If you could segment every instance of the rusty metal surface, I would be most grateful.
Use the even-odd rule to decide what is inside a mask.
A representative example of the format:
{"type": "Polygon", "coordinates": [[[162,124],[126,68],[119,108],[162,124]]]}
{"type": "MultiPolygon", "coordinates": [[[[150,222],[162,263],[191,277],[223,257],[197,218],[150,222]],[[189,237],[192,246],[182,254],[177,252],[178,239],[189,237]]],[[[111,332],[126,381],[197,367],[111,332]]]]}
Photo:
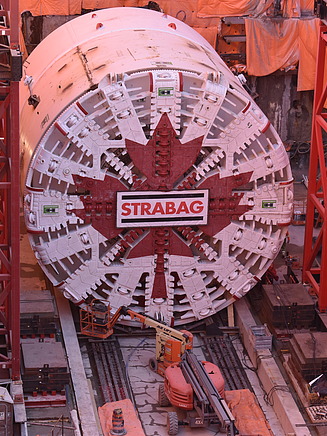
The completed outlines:
{"type": "Polygon", "coordinates": [[[290,345],[291,360],[296,369],[307,382],[312,380],[327,370],[327,347],[325,346],[327,339],[327,332],[308,332],[304,333],[295,333],[290,340],[289,347],[290,345]]]}
{"type": "Polygon", "coordinates": [[[301,284],[285,284],[275,283],[271,285],[263,285],[254,290],[253,294],[250,296],[253,306],[258,313],[262,322],[267,323],[268,326],[274,333],[276,329],[290,330],[295,329],[308,329],[314,326],[316,313],[314,300],[308,293],[307,289],[301,284]]]}

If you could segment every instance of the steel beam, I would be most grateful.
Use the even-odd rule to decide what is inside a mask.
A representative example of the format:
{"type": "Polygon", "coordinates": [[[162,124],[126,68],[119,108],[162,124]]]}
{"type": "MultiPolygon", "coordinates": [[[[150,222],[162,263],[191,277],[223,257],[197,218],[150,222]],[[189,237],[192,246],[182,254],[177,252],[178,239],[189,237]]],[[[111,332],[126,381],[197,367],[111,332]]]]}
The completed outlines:
{"type": "Polygon", "coordinates": [[[316,294],[318,298],[318,307],[321,312],[326,312],[327,308],[327,222],[326,214],[327,200],[327,180],[326,161],[324,145],[324,139],[327,132],[327,125],[326,121],[327,113],[326,101],[327,95],[327,82],[325,77],[326,71],[327,27],[326,25],[321,24],[319,31],[317,62],[316,68],[315,91],[313,110],[311,143],[310,160],[308,176],[308,188],[306,222],[304,245],[303,264],[303,282],[309,283],[316,294]],[[319,231],[318,235],[315,239],[314,230],[319,221],[319,231]]]}
{"type": "Polygon", "coordinates": [[[2,8],[0,18],[2,32],[0,38],[1,46],[5,48],[1,56],[8,61],[9,70],[0,68],[0,322],[1,326],[0,335],[1,342],[7,345],[7,350],[0,355],[0,368],[5,369],[13,381],[20,379],[20,286],[20,176],[19,125],[19,81],[21,77],[21,56],[19,48],[19,29],[18,0],[0,2],[2,8]]]}

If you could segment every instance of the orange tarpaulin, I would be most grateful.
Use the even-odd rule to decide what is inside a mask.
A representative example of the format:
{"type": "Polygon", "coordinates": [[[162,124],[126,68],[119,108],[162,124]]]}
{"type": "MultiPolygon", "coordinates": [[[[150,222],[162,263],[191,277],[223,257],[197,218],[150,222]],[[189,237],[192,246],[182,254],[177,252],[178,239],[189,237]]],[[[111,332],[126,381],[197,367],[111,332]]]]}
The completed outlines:
{"type": "Polygon", "coordinates": [[[200,17],[213,17],[236,16],[256,16],[261,14],[267,10],[273,3],[273,0],[198,0],[198,5],[199,10],[198,15],[200,17]]]}
{"type": "Polygon", "coordinates": [[[225,395],[228,406],[235,419],[235,424],[240,433],[241,434],[250,435],[273,436],[269,423],[267,422],[263,413],[255,398],[254,394],[247,389],[241,389],[243,390],[225,391],[225,395]]]}
{"type": "Polygon", "coordinates": [[[287,70],[293,68],[298,64],[298,91],[314,89],[315,64],[318,36],[319,19],[304,20],[294,19],[287,19],[279,21],[274,21],[267,19],[245,19],[246,37],[247,42],[246,47],[247,69],[248,74],[256,76],[264,76],[272,73],[280,69],[287,70]]]}
{"type": "Polygon", "coordinates": [[[299,0],[282,0],[281,5],[282,13],[283,17],[300,17],[301,15],[300,3],[299,0]]]}
{"type": "MultiPolygon", "coordinates": [[[[198,0],[182,0],[178,1],[172,0],[156,0],[163,12],[184,22],[190,26],[199,28],[210,27],[219,22],[217,18],[198,18],[198,0]]],[[[82,0],[82,8],[87,10],[92,9],[96,9],[112,7],[141,7],[148,4],[148,0],[82,0]]]]}
{"type": "Polygon", "coordinates": [[[316,62],[317,54],[317,48],[319,31],[320,19],[314,19],[312,20],[299,20],[298,26],[299,28],[299,56],[298,79],[298,91],[314,89],[315,83],[316,62]]]}
{"type": "Polygon", "coordinates": [[[30,11],[33,16],[46,15],[70,15],[81,14],[81,0],[19,0],[19,7],[20,13],[26,11],[30,11]]]}
{"type": "Polygon", "coordinates": [[[174,17],[184,22],[192,27],[198,28],[211,27],[219,24],[219,18],[202,18],[198,16],[199,6],[198,0],[182,0],[178,1],[172,0],[157,0],[157,1],[164,12],[165,13],[174,17]]]}
{"type": "Polygon", "coordinates": [[[148,2],[145,0],[80,0],[82,4],[82,8],[87,10],[92,9],[99,9],[117,7],[136,7],[146,5],[148,2]]]}
{"type": "Polygon", "coordinates": [[[217,33],[217,26],[212,26],[214,27],[208,27],[204,28],[198,27],[194,27],[194,31],[195,30],[211,44],[214,48],[216,47],[217,33]]]}
{"type": "MultiPolygon", "coordinates": [[[[181,0],[177,2],[173,0],[156,0],[165,14],[172,16],[184,22],[195,29],[199,33],[215,48],[218,31],[218,27],[220,20],[219,18],[200,18],[197,16],[198,10],[198,0],[181,0]]],[[[103,8],[110,7],[129,6],[140,7],[148,4],[148,0],[83,0],[82,6],[84,9],[103,8]]]]}
{"type": "MultiPolygon", "coordinates": [[[[257,16],[266,12],[273,4],[273,0],[183,0],[179,1],[171,0],[157,0],[161,8],[168,14],[178,18],[192,26],[203,27],[213,24],[194,22],[197,18],[206,18],[230,16],[257,16]]],[[[71,15],[80,14],[82,9],[98,9],[110,7],[131,6],[143,6],[147,4],[149,0],[19,0],[20,8],[20,12],[29,11],[35,16],[40,15],[71,15]]],[[[313,11],[314,0],[282,0],[281,7],[286,16],[299,16],[300,11],[313,11]]]]}
{"type": "Polygon", "coordinates": [[[301,11],[312,11],[313,13],[314,7],[314,0],[300,0],[300,5],[301,11]]]}
{"type": "MultiPolygon", "coordinates": [[[[30,11],[33,16],[46,15],[71,15],[80,14],[82,9],[90,10],[95,9],[100,9],[112,7],[141,7],[148,4],[148,0],[57,0],[20,0],[20,12],[30,11]]],[[[163,12],[176,18],[195,28],[209,43],[215,46],[218,31],[218,27],[220,20],[219,18],[200,18],[197,16],[198,12],[198,0],[181,0],[177,2],[172,0],[157,0],[163,12]]]]}
{"type": "Polygon", "coordinates": [[[305,12],[309,12],[313,13],[314,4],[314,0],[282,0],[281,4],[282,14],[283,12],[283,17],[290,17],[288,18],[295,17],[301,17],[302,13],[305,12]]]}
{"type": "Polygon", "coordinates": [[[314,4],[314,0],[282,0],[281,4],[281,8],[283,16],[284,17],[301,17],[302,13],[305,12],[311,12],[313,15],[314,4]]]}

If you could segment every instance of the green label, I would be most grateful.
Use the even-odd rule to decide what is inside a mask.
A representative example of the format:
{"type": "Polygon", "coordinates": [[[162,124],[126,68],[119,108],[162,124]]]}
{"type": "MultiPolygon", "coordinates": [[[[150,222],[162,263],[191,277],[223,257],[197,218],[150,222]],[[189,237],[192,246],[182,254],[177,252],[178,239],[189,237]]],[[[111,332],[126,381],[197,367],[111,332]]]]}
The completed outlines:
{"type": "Polygon", "coordinates": [[[172,87],[165,87],[161,88],[158,88],[158,96],[161,97],[168,97],[173,95],[174,88],[172,87]]]}
{"type": "Polygon", "coordinates": [[[44,205],[43,208],[43,214],[48,215],[54,215],[59,213],[59,205],[44,205]]]}
{"type": "Polygon", "coordinates": [[[276,200],[263,200],[262,203],[262,208],[268,209],[272,209],[276,208],[277,204],[276,200]]]}

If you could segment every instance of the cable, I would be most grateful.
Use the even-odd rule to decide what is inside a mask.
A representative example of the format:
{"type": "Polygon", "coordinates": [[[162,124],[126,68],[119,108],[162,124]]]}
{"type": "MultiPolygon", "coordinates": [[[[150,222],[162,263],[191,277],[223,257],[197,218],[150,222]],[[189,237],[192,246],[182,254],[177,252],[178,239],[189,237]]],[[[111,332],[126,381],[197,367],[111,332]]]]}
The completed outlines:
{"type": "Polygon", "coordinates": [[[301,154],[306,154],[310,152],[310,150],[311,144],[306,142],[302,142],[304,143],[299,144],[297,150],[298,153],[301,154]]]}
{"type": "Polygon", "coordinates": [[[275,385],[270,389],[268,393],[265,393],[263,398],[267,405],[270,405],[272,408],[274,405],[273,394],[278,391],[291,393],[290,392],[290,390],[288,386],[284,385],[275,385]]]}
{"type": "Polygon", "coordinates": [[[309,142],[298,142],[294,141],[291,146],[290,150],[289,151],[290,155],[290,159],[293,159],[296,155],[307,154],[310,152],[311,147],[311,143],[309,142]]]}
{"type": "Polygon", "coordinates": [[[247,364],[245,359],[247,358],[245,357],[249,357],[245,354],[245,350],[243,348],[242,353],[242,360],[241,358],[242,363],[247,369],[252,371],[256,373],[257,372],[257,368],[253,367],[251,367],[247,364]]]}

